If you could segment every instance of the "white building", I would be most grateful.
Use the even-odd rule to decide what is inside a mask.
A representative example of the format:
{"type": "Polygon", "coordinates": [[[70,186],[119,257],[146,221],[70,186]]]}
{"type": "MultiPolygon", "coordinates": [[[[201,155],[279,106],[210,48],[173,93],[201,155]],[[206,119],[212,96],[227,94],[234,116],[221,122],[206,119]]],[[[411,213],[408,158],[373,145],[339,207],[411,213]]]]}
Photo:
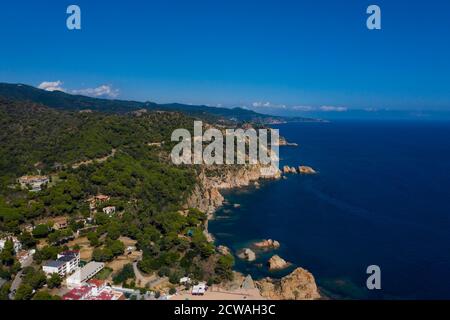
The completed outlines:
{"type": "Polygon", "coordinates": [[[94,262],[90,262],[81,268],[76,270],[77,271],[66,279],[66,283],[69,288],[80,287],[85,282],[93,277],[100,271],[104,268],[105,264],[104,263],[94,262]]]}
{"type": "Polygon", "coordinates": [[[189,284],[191,283],[191,279],[188,277],[182,277],[181,279],[180,277],[179,283],[182,284],[189,284]]]}
{"type": "Polygon", "coordinates": [[[192,291],[192,295],[204,295],[207,289],[206,283],[202,282],[197,285],[193,286],[192,291]]]}
{"type": "Polygon", "coordinates": [[[42,268],[44,272],[48,275],[54,273],[58,273],[62,277],[68,275],[77,270],[80,262],[80,252],[74,250],[72,251],[65,251],[59,254],[58,255],[58,259],[49,261],[43,264],[42,268]]]}
{"type": "Polygon", "coordinates": [[[81,286],[71,290],[63,296],[63,300],[125,300],[125,296],[122,292],[114,290],[114,289],[106,285],[105,281],[92,279],[88,281],[81,286]]]}
{"type": "Polygon", "coordinates": [[[16,257],[22,267],[26,266],[26,264],[28,264],[33,260],[30,260],[33,255],[34,255],[36,251],[35,249],[30,249],[32,250],[22,250],[18,252],[17,251],[16,257]]]}
{"type": "Polygon", "coordinates": [[[103,208],[103,212],[108,215],[111,216],[116,212],[116,207],[114,206],[110,206],[103,208]]]}
{"type": "Polygon", "coordinates": [[[9,240],[13,242],[14,251],[17,253],[18,252],[22,249],[22,245],[19,240],[15,237],[7,237],[0,239],[0,251],[3,250],[7,240],[9,240]]]}

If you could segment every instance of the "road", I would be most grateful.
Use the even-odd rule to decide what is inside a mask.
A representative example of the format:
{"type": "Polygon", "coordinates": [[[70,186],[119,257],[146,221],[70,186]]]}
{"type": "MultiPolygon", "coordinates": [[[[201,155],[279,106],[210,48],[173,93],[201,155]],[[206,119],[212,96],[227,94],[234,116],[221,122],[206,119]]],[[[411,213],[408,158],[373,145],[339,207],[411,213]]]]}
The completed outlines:
{"type": "Polygon", "coordinates": [[[168,280],[168,278],[166,277],[160,277],[154,274],[150,276],[144,276],[140,271],[137,266],[137,262],[133,262],[133,268],[136,279],[136,283],[140,283],[141,286],[147,286],[150,288],[152,288],[168,280]]]}
{"type": "Polygon", "coordinates": [[[23,269],[30,266],[33,262],[33,257],[31,256],[27,258],[22,265],[22,269],[17,273],[11,285],[10,292],[9,296],[10,300],[13,300],[15,296],[15,293],[20,286],[22,282],[23,269]]]}

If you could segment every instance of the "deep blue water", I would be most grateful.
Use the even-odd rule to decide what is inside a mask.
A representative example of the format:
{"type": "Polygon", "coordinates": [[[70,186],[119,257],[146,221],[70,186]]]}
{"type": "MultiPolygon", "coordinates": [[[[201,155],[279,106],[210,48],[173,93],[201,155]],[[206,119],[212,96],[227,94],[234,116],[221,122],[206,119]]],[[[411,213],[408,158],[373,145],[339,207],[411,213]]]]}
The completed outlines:
{"type": "MultiPolygon", "coordinates": [[[[331,297],[346,298],[422,299],[443,298],[450,299],[450,123],[415,122],[338,122],[334,123],[304,123],[279,125],[280,133],[290,141],[299,143],[299,147],[280,147],[281,165],[309,165],[321,172],[315,176],[291,175],[285,180],[263,182],[259,189],[252,187],[226,192],[226,199],[231,203],[218,210],[216,219],[210,222],[210,230],[216,238],[217,243],[229,246],[235,252],[258,239],[271,238],[281,241],[281,248],[277,253],[287,260],[312,272],[322,290],[331,297]],[[373,292],[366,289],[366,267],[373,264],[381,266],[381,290],[373,292]],[[239,203],[242,207],[234,208],[233,203],[239,203]]],[[[270,254],[262,254],[256,262],[249,263],[236,259],[236,269],[258,278],[264,276],[282,276],[291,270],[272,275],[264,265],[270,254]]]]}

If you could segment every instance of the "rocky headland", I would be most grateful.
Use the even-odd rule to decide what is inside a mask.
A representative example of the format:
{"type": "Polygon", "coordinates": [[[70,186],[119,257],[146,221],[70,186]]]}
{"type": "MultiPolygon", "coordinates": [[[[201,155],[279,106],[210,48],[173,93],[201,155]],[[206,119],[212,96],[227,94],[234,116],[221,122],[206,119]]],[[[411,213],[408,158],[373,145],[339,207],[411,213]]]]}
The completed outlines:
{"type": "Polygon", "coordinates": [[[259,165],[247,165],[243,166],[221,167],[216,169],[210,168],[207,170],[203,169],[199,175],[198,182],[193,191],[188,199],[186,206],[188,208],[196,208],[211,215],[215,212],[215,210],[223,204],[224,200],[220,190],[236,188],[248,186],[253,182],[263,179],[277,179],[281,177],[281,173],[279,170],[269,167],[266,168],[259,165]]]}
{"type": "Polygon", "coordinates": [[[256,282],[256,285],[259,289],[262,296],[272,300],[311,300],[318,299],[321,297],[314,278],[310,272],[302,268],[297,268],[290,274],[279,280],[269,278],[265,278],[256,282]]]}

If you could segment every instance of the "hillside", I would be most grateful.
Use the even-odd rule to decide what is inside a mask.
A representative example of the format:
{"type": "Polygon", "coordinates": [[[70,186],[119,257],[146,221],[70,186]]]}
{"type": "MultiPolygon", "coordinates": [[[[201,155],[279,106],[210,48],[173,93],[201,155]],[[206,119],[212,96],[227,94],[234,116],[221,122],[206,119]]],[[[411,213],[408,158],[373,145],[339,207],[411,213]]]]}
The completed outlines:
{"type": "MultiPolygon", "coordinates": [[[[131,114],[89,113],[55,110],[39,104],[17,100],[13,101],[0,98],[0,206],[0,236],[5,233],[17,235],[28,248],[36,248],[36,243],[41,242],[34,255],[34,267],[38,276],[42,276],[41,265],[42,261],[56,258],[57,253],[67,249],[68,239],[73,238],[77,231],[88,228],[87,241],[94,261],[111,262],[124,253],[125,248],[119,237],[131,238],[143,255],[138,265],[142,272],[168,278],[171,285],[178,284],[181,277],[188,274],[194,279],[215,282],[230,278],[233,258],[217,253],[213,244],[209,243],[204,233],[206,215],[198,210],[186,208],[186,203],[197,182],[196,167],[174,166],[168,157],[172,146],[169,135],[177,127],[192,128],[193,119],[176,112],[148,112],[139,116],[131,114]],[[29,185],[22,186],[16,181],[21,175],[45,175],[50,180],[38,190],[29,191],[29,185]],[[63,230],[55,229],[50,221],[55,218],[67,219],[69,226],[63,230]],[[106,195],[106,202],[95,202],[95,211],[89,206],[94,195],[106,195]],[[102,211],[107,206],[114,206],[114,214],[110,215],[102,211]],[[103,156],[102,161],[87,161],[82,165],[74,165],[81,161],[95,159],[103,156]],[[26,225],[36,225],[32,232],[22,231],[26,225]]],[[[0,257],[0,274],[7,279],[13,278],[17,271],[17,261],[12,253],[0,257]]],[[[126,280],[114,275],[118,284],[126,280]]],[[[43,287],[41,283],[32,288],[37,289],[43,287]]]]}
{"type": "Polygon", "coordinates": [[[0,96],[10,100],[26,101],[43,104],[49,107],[62,110],[77,111],[89,109],[89,110],[113,113],[127,113],[142,109],[146,109],[152,111],[158,110],[163,111],[174,111],[181,112],[194,117],[209,119],[242,122],[252,122],[266,124],[270,124],[288,122],[304,122],[317,121],[313,119],[300,117],[285,117],[268,115],[241,108],[222,108],[199,105],[189,105],[177,103],[167,104],[159,104],[152,102],[142,102],[122,100],[117,100],[101,99],[78,95],[73,95],[59,91],[55,91],[51,92],[43,90],[24,84],[16,84],[0,83],[0,96]]]}
{"type": "Polygon", "coordinates": [[[3,178],[8,175],[15,176],[39,169],[44,172],[50,171],[58,164],[66,165],[107,155],[114,148],[140,146],[150,142],[166,140],[170,142],[170,135],[173,130],[180,127],[192,128],[192,120],[179,113],[162,113],[150,112],[141,117],[137,117],[130,114],[126,115],[103,113],[85,113],[62,111],[55,110],[42,105],[30,102],[12,101],[0,98],[0,138],[2,142],[0,146],[0,174],[3,178]]]}

